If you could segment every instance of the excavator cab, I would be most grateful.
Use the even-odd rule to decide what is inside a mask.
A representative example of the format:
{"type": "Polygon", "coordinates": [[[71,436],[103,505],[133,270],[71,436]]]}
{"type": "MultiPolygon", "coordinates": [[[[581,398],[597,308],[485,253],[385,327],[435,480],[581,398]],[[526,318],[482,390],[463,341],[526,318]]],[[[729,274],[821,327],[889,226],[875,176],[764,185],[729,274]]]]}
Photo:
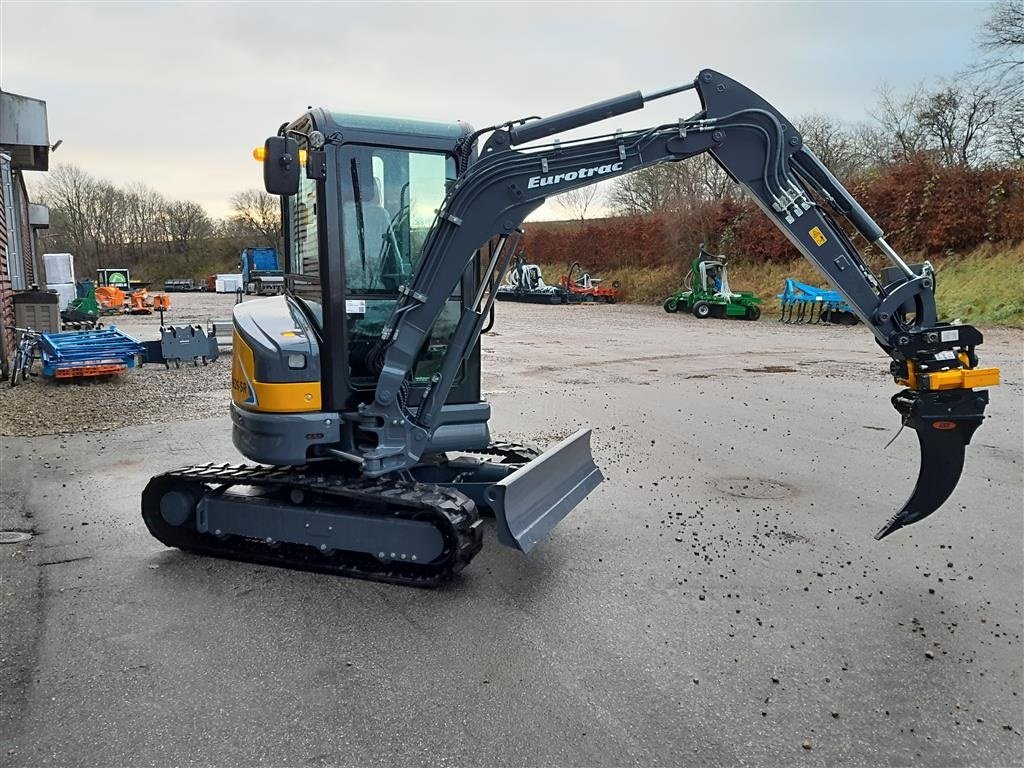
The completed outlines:
{"type": "MultiPolygon", "coordinates": [[[[268,186],[284,192],[282,208],[285,266],[289,290],[283,296],[240,304],[235,310],[234,440],[248,458],[272,464],[299,464],[329,455],[327,449],[351,452],[359,438],[339,415],[372,399],[381,361],[382,331],[418,262],[425,238],[450,187],[457,180],[456,143],[469,132],[469,126],[360,116],[314,109],[292,125],[297,179],[268,178],[268,186]],[[345,139],[330,151],[310,146],[305,135],[314,131],[345,139]],[[309,422],[334,412],[330,429],[310,429],[309,422]]],[[[444,407],[435,448],[484,449],[489,443],[489,405],[480,399],[480,355],[477,343],[464,361],[444,407]]],[[[459,286],[451,294],[420,349],[407,395],[409,406],[415,408],[445,352],[462,312],[464,297],[475,293],[478,269],[467,269],[459,286]]],[[[280,157],[263,161],[280,167],[280,157]]]]}

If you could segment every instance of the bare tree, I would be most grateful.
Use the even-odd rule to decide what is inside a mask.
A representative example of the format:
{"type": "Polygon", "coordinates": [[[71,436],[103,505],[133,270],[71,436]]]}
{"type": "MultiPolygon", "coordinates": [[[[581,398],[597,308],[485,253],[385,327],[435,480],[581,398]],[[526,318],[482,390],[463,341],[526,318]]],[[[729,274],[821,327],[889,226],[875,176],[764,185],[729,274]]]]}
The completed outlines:
{"type": "Polygon", "coordinates": [[[126,189],[126,217],[133,256],[139,256],[150,246],[157,243],[167,243],[162,228],[162,212],[168,203],[162,195],[140,183],[132,183],[126,189]]]}
{"type": "Polygon", "coordinates": [[[55,230],[59,231],[65,244],[76,253],[85,253],[90,241],[90,226],[87,208],[94,193],[97,182],[92,176],[76,166],[61,163],[49,171],[40,193],[40,200],[48,205],[54,218],[55,230]]]}
{"type": "Polygon", "coordinates": [[[595,184],[569,191],[556,196],[553,201],[569,214],[573,219],[578,221],[582,224],[585,220],[588,209],[601,197],[599,187],[595,184]]]}
{"type": "MultiPolygon", "coordinates": [[[[112,266],[142,269],[148,275],[163,276],[165,269],[192,271],[207,270],[214,264],[226,264],[237,257],[238,249],[263,236],[236,221],[214,223],[196,202],[168,200],[140,182],[122,186],[97,178],[74,166],[57,165],[38,187],[38,199],[50,206],[51,222],[47,243],[48,250],[66,250],[76,255],[80,271],[86,273],[94,267],[112,266]],[[171,254],[181,254],[181,259],[161,258],[171,254]]],[[[276,225],[272,221],[265,226],[273,226],[276,237],[276,225]]]]}
{"type": "Polygon", "coordinates": [[[696,182],[695,188],[696,196],[700,202],[704,202],[721,198],[734,198],[740,194],[740,189],[719,164],[709,154],[702,154],[680,164],[688,165],[696,182]]]}
{"type": "Polygon", "coordinates": [[[1016,0],[1001,0],[990,7],[990,15],[977,35],[977,44],[983,55],[973,72],[985,82],[996,104],[992,130],[992,149],[996,159],[1018,165],[1024,165],[1024,7],[1016,0]]]}
{"type": "Polygon", "coordinates": [[[659,164],[619,178],[614,182],[608,197],[614,211],[620,215],[639,215],[692,209],[714,200],[735,195],[738,191],[735,185],[714,159],[707,155],[700,155],[689,160],[659,164]]]}
{"type": "Polygon", "coordinates": [[[122,240],[121,225],[124,219],[123,215],[124,207],[122,194],[112,183],[101,181],[95,185],[87,210],[90,234],[97,263],[101,267],[106,266],[110,258],[117,252],[122,240]]]}
{"type": "Polygon", "coordinates": [[[916,118],[929,144],[944,165],[975,166],[984,161],[989,153],[988,139],[997,105],[990,96],[987,88],[966,78],[959,78],[954,81],[948,81],[937,90],[923,96],[919,103],[916,118]]]}
{"type": "Polygon", "coordinates": [[[876,146],[876,150],[882,153],[876,159],[883,164],[897,164],[909,162],[926,151],[928,146],[928,138],[918,119],[919,114],[924,97],[924,85],[920,84],[908,94],[902,96],[895,93],[889,84],[883,83],[878,90],[878,102],[872,116],[888,143],[876,146]]]}
{"type": "Polygon", "coordinates": [[[660,164],[626,175],[614,181],[608,196],[612,208],[620,215],[642,215],[669,210],[673,201],[673,166],[666,164],[660,164]]]}
{"type": "Polygon", "coordinates": [[[1021,72],[1024,67],[1024,6],[1017,0],[1000,0],[991,6],[989,18],[983,24],[977,38],[978,46],[986,56],[976,69],[993,73],[1001,80],[1013,76],[1016,80],[1015,86],[1019,94],[1022,87],[1021,72]]]}
{"type": "Polygon", "coordinates": [[[240,228],[247,230],[261,239],[267,245],[279,247],[281,219],[279,198],[257,189],[251,189],[232,195],[231,202],[233,213],[231,218],[240,228]]]}
{"type": "Polygon", "coordinates": [[[940,164],[954,166],[977,167],[993,158],[993,133],[998,122],[999,105],[992,95],[990,85],[965,73],[937,84],[932,90],[920,85],[908,95],[898,96],[886,85],[879,89],[879,102],[873,115],[879,130],[868,136],[872,150],[878,154],[877,160],[885,164],[910,162],[917,157],[925,156],[940,164]]]}
{"type": "Polygon", "coordinates": [[[176,201],[168,204],[163,210],[165,232],[179,253],[185,257],[186,264],[190,262],[192,253],[197,242],[210,236],[213,231],[213,224],[204,210],[196,203],[189,201],[176,201]]]}
{"type": "Polygon", "coordinates": [[[858,138],[857,130],[846,125],[836,118],[819,113],[813,113],[798,118],[795,122],[807,145],[822,162],[841,180],[845,181],[850,179],[870,164],[865,158],[862,145],[858,138]]]}
{"type": "Polygon", "coordinates": [[[1024,97],[1006,102],[1002,102],[998,105],[992,132],[992,148],[995,158],[1019,167],[1024,167],[1024,97]]]}

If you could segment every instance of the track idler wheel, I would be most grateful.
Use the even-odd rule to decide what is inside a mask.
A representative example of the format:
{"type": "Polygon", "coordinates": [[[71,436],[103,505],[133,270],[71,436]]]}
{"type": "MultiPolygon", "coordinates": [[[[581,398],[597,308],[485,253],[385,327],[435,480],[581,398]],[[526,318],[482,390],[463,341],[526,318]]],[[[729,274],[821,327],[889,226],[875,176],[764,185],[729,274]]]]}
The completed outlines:
{"type": "Polygon", "coordinates": [[[176,478],[159,476],[152,479],[144,491],[142,497],[142,513],[144,521],[152,535],[167,546],[188,550],[194,547],[199,536],[195,528],[195,518],[196,508],[203,495],[209,491],[208,487],[200,483],[183,481],[176,478]]]}
{"type": "Polygon", "coordinates": [[[893,396],[892,403],[903,417],[904,425],[912,427],[916,431],[921,451],[919,475],[912,496],[895,515],[874,535],[879,540],[899,529],[928,517],[946,501],[958,484],[963,469],[966,449],[974,432],[984,420],[984,411],[988,403],[988,392],[983,390],[959,389],[940,391],[919,391],[906,389],[893,396]]]}

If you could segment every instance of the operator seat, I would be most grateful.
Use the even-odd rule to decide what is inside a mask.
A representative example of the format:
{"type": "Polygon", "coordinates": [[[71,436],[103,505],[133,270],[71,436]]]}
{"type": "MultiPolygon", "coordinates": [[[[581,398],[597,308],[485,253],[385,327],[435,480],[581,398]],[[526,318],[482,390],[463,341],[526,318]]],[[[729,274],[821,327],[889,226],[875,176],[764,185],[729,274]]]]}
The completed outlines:
{"type": "MultiPolygon", "coordinates": [[[[380,182],[372,176],[369,183],[359,185],[360,206],[358,211],[354,202],[346,201],[342,206],[343,233],[346,279],[349,292],[364,290],[380,290],[386,288],[381,275],[392,271],[382,263],[389,252],[388,244],[395,241],[391,226],[391,216],[381,203],[380,182]],[[362,219],[362,242],[360,242],[360,214],[362,219]]],[[[397,253],[390,258],[397,258],[397,253]]]]}

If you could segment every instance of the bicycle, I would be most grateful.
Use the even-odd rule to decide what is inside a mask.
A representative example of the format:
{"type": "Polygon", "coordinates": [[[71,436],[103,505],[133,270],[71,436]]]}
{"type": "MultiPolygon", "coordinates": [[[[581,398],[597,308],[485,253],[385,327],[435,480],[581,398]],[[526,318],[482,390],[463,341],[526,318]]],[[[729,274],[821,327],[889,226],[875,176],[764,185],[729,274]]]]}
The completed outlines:
{"type": "Polygon", "coordinates": [[[16,351],[11,365],[9,379],[11,388],[17,386],[19,375],[22,381],[27,381],[36,356],[36,352],[41,333],[29,328],[20,328],[12,326],[7,327],[19,335],[16,351]]]}

